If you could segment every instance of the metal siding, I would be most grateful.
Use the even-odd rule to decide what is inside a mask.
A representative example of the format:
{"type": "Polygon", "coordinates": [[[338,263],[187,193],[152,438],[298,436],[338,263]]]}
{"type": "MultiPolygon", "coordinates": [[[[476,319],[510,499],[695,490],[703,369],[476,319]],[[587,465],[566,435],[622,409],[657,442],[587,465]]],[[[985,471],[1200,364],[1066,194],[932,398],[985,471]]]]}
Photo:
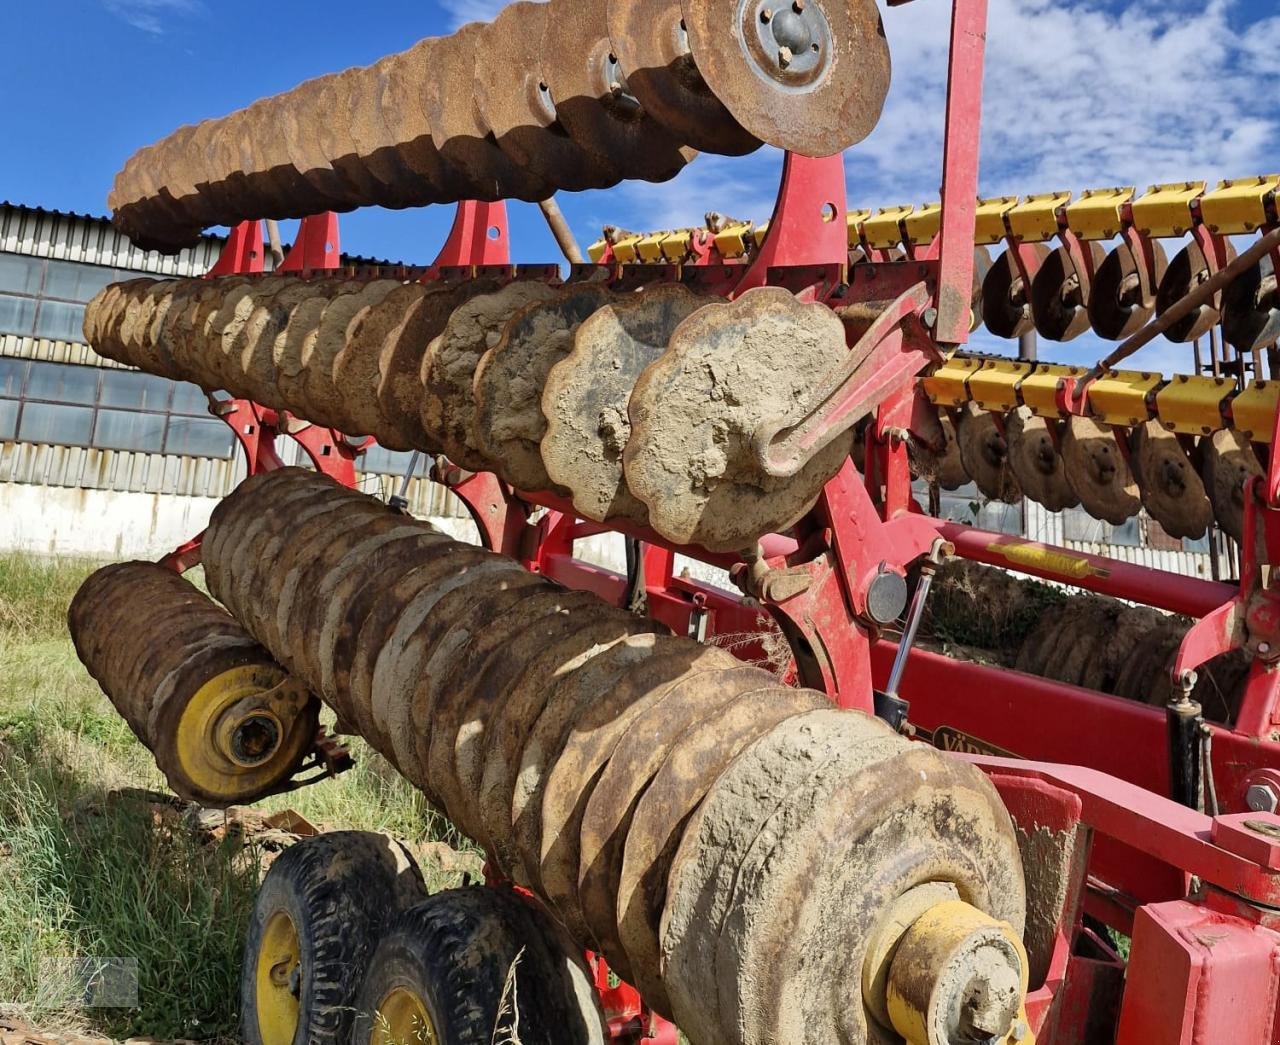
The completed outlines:
{"type": "Polygon", "coordinates": [[[142,251],[120,234],[106,218],[62,213],[24,207],[5,202],[0,204],[0,251],[95,265],[117,267],[169,276],[195,276],[204,274],[218,257],[224,241],[217,237],[204,237],[196,247],[187,249],[174,256],[166,256],[153,251],[142,251]]]}
{"type": "Polygon", "coordinates": [[[223,497],[232,490],[244,473],[238,458],[225,459],[184,458],[150,454],[9,442],[0,442],[0,482],[113,491],[205,497],[223,497]]]}

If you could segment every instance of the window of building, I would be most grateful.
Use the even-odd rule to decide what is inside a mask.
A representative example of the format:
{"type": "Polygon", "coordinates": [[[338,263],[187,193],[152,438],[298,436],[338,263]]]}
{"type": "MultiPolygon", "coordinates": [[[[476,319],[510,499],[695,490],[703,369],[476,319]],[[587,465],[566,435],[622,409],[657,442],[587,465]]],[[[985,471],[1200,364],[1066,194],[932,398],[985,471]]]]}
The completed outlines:
{"type": "Polygon", "coordinates": [[[106,286],[111,283],[147,274],[121,269],[0,252],[0,333],[77,343],[83,341],[84,305],[106,286]]]}
{"type": "Polygon", "coordinates": [[[233,435],[224,423],[208,415],[207,400],[196,386],[135,372],[0,357],[0,438],[23,442],[200,457],[227,458],[233,450],[233,435]]]}
{"type": "MultiPolygon", "coordinates": [[[[358,466],[362,472],[384,474],[403,475],[408,469],[412,456],[412,451],[393,451],[374,444],[365,453],[360,460],[358,466]]],[[[419,471],[425,466],[424,455],[419,454],[418,459],[419,471]]]]}

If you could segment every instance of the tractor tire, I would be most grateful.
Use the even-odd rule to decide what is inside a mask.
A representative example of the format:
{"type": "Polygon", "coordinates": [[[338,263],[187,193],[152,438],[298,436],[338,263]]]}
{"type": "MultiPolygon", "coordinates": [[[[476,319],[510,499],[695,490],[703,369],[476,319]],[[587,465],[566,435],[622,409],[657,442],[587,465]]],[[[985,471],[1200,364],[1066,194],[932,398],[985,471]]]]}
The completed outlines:
{"type": "Polygon", "coordinates": [[[418,866],[401,844],[382,834],[342,830],[302,840],[283,852],[271,866],[257,894],[246,939],[240,987],[242,1038],[249,1045],[344,1045],[348,1040],[360,977],[377,944],[384,925],[400,911],[420,901],[426,893],[418,866]]]}
{"type": "Polygon", "coordinates": [[[524,1045],[604,1045],[603,1019],[586,968],[570,942],[543,914],[506,887],[473,886],[438,893],[406,911],[387,928],[372,957],[356,1002],[351,1045],[491,1045],[495,1042],[519,1041],[524,1045]]]}

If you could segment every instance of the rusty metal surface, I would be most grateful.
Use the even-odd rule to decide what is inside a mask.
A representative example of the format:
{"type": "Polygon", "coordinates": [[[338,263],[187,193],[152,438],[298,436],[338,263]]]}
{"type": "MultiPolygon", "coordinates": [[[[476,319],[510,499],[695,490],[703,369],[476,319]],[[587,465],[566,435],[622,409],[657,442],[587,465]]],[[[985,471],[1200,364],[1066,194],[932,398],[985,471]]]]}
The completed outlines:
{"type": "Polygon", "coordinates": [[[628,86],[641,106],[674,136],[696,150],[724,155],[745,155],[760,147],[761,140],[743,128],[708,86],[690,52],[680,0],[611,0],[607,3],[608,35],[628,86]]]}
{"type": "MultiPolygon", "coordinates": [[[[1033,277],[1030,298],[1031,308],[1036,331],[1049,340],[1060,342],[1071,341],[1089,329],[1087,272],[1084,282],[1077,272],[1069,250],[1066,246],[1051,250],[1033,277]]],[[[1083,249],[1090,251],[1094,272],[1105,258],[1105,249],[1098,242],[1086,242],[1083,249]]]]}
{"type": "Polygon", "coordinates": [[[1221,430],[1200,440],[1201,474],[1207,495],[1212,504],[1214,517],[1217,523],[1229,536],[1238,541],[1243,540],[1245,498],[1245,487],[1250,478],[1263,476],[1263,468],[1249,440],[1235,430],[1221,430]]]}
{"type": "Polygon", "coordinates": [[[1079,498],[1066,478],[1065,467],[1057,448],[1056,438],[1062,422],[1047,420],[1034,415],[1023,406],[1007,415],[1005,420],[1008,449],[1008,463],[1024,495],[1052,511],[1061,511],[1079,504],[1079,498]]]}
{"type": "MultiPolygon", "coordinates": [[[[179,749],[180,733],[189,747],[195,727],[187,712],[205,688],[236,669],[253,666],[272,685],[285,679],[285,672],[232,616],[176,573],[154,563],[128,562],[105,567],[91,575],[75,594],[68,611],[68,625],[77,654],[140,741],[153,753],[172,790],[187,800],[218,806],[253,801],[283,785],[300,767],[317,732],[319,702],[309,699],[281,721],[277,752],[246,776],[215,751],[207,754],[211,764],[220,767],[215,790],[208,789],[214,778],[190,773],[179,749]]],[[[205,713],[198,707],[194,715],[198,719],[205,713]]]]}
{"type": "Polygon", "coordinates": [[[975,483],[984,496],[992,500],[1013,504],[1021,500],[1022,494],[1017,477],[1009,462],[1009,447],[1005,436],[993,415],[979,409],[971,403],[962,408],[956,427],[956,438],[964,470],[975,483]]]}
{"type": "Polygon", "coordinates": [[[1062,439],[1061,450],[1067,477],[1081,504],[1091,516],[1118,525],[1137,514],[1142,506],[1136,481],[1110,427],[1088,418],[1069,417],[1062,439]]]}
{"type": "Polygon", "coordinates": [[[1145,508],[1170,536],[1191,539],[1202,538],[1213,519],[1212,506],[1205,490],[1204,484],[1176,435],[1166,430],[1156,421],[1150,421],[1135,429],[1131,462],[1145,508]]]}
{"type": "Polygon", "coordinates": [[[865,139],[879,120],[891,79],[891,62],[878,7],[873,0],[809,0],[788,7],[758,0],[739,0],[731,5],[717,0],[682,0],[681,5],[693,59],[710,89],[745,130],[768,143],[808,156],[828,156],[865,139]]]}

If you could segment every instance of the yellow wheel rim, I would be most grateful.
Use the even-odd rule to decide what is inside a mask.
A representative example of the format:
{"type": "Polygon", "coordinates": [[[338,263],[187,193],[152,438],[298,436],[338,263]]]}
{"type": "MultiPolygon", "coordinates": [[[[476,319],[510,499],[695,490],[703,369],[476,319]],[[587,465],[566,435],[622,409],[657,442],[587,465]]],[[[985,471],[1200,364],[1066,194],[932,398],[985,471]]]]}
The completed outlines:
{"type": "Polygon", "coordinates": [[[386,994],[379,1005],[374,1021],[371,1045],[437,1045],[439,1041],[435,1027],[424,1002],[417,993],[407,987],[396,987],[386,994]]]}
{"type": "Polygon", "coordinates": [[[256,963],[256,1006],[260,1038],[264,1045],[291,1045],[295,1039],[299,1020],[301,987],[303,974],[297,930],[288,914],[282,911],[271,916],[263,932],[256,963]]]}
{"type": "MultiPolygon", "coordinates": [[[[207,682],[190,697],[182,711],[173,740],[178,768],[187,781],[201,793],[233,802],[274,784],[280,775],[282,765],[290,765],[297,752],[298,738],[284,735],[274,757],[256,766],[240,765],[225,756],[218,747],[217,730],[222,714],[247,697],[253,697],[280,684],[284,676],[283,670],[275,665],[249,664],[226,671],[207,682]]],[[[280,724],[281,731],[289,735],[292,723],[280,724]]]]}

